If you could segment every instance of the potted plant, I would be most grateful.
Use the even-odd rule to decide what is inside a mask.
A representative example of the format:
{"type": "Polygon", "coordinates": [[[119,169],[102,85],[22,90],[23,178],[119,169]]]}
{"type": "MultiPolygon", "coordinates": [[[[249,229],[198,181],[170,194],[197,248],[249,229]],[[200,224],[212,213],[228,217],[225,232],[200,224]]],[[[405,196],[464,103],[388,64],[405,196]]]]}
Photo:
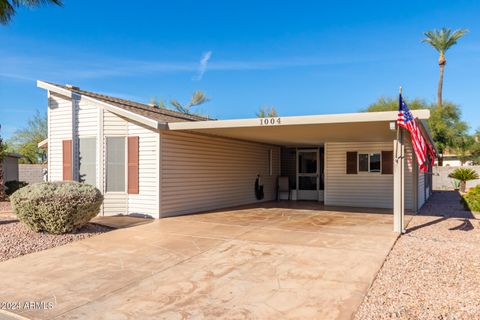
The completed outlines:
{"type": "Polygon", "coordinates": [[[466,189],[466,183],[467,181],[479,179],[479,175],[478,174],[475,170],[468,168],[457,168],[447,176],[449,177],[458,180],[460,183],[460,192],[465,193],[466,189]]]}

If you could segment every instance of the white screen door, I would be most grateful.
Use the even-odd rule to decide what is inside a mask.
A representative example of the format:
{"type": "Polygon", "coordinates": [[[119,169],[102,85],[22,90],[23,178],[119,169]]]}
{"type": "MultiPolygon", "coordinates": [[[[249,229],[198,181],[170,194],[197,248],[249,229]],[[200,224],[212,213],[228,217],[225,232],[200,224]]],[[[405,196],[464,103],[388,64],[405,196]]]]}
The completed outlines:
{"type": "Polygon", "coordinates": [[[297,196],[298,200],[319,200],[320,169],[319,156],[319,149],[297,149],[297,196]]]}

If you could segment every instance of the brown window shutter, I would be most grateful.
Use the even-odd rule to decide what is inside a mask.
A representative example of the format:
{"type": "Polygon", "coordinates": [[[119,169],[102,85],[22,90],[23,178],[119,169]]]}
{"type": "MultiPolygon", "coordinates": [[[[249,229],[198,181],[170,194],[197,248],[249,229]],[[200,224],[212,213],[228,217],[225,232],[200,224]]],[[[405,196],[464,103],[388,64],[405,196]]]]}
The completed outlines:
{"type": "Polygon", "coordinates": [[[128,194],[139,194],[139,137],[137,136],[135,137],[128,137],[128,186],[127,191],[128,189],[128,194]]]}
{"type": "Polygon", "coordinates": [[[357,174],[357,152],[347,152],[346,155],[346,173],[349,174],[357,174]]]}
{"type": "Polygon", "coordinates": [[[382,151],[382,174],[393,174],[393,151],[382,151]]]}
{"type": "Polygon", "coordinates": [[[64,181],[68,181],[72,180],[72,140],[63,140],[62,143],[63,166],[63,179],[64,181]]]}

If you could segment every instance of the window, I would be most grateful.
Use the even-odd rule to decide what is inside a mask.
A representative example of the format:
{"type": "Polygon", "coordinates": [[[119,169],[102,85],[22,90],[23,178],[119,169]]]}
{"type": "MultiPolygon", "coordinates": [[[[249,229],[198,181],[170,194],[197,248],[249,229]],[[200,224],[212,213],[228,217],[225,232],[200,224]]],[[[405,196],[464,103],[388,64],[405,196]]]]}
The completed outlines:
{"type": "Polygon", "coordinates": [[[96,138],[79,138],[79,180],[80,182],[96,186],[96,138]]]}
{"type": "Polygon", "coordinates": [[[358,167],[359,172],[368,172],[369,170],[369,155],[367,154],[359,154],[358,157],[358,167]]]}
{"type": "Polygon", "coordinates": [[[125,173],[126,169],[125,158],[125,137],[107,137],[106,140],[107,157],[106,158],[106,192],[125,192],[125,173]]]}
{"type": "Polygon", "coordinates": [[[370,172],[378,172],[378,174],[381,170],[381,158],[380,153],[372,153],[368,156],[370,156],[370,162],[369,160],[370,168],[370,172]]]}
{"type": "Polygon", "coordinates": [[[363,172],[380,173],[381,171],[381,154],[378,152],[374,153],[359,153],[358,156],[358,170],[359,172],[363,172]]]}

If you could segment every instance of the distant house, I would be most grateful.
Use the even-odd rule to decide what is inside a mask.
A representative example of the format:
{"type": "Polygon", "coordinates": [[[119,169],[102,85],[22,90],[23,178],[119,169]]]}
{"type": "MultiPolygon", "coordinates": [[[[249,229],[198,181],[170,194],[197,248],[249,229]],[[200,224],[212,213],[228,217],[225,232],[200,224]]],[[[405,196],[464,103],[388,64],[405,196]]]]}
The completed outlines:
{"type": "MultiPolygon", "coordinates": [[[[462,162],[458,156],[458,155],[452,152],[446,151],[443,155],[443,166],[450,166],[454,167],[459,166],[469,166],[473,165],[473,161],[465,161],[462,165],[462,162]]],[[[438,165],[438,161],[434,164],[438,165]]]]}
{"type": "Polygon", "coordinates": [[[10,181],[18,181],[19,179],[19,174],[18,159],[22,157],[21,155],[14,153],[8,153],[5,158],[4,156],[3,163],[4,179],[4,183],[10,181]]]}
{"type": "MultiPolygon", "coordinates": [[[[104,195],[103,215],[127,214],[143,214],[158,218],[273,200],[277,199],[277,180],[279,176],[288,177],[290,190],[286,199],[318,201],[330,206],[393,208],[395,213],[402,208],[417,211],[431,194],[432,188],[431,175],[419,171],[407,136],[402,149],[396,139],[395,124],[398,112],[381,112],[225,120],[214,120],[86,91],[76,87],[38,81],[38,86],[48,91],[48,141],[42,144],[48,148],[48,181],[74,180],[96,185],[104,195]],[[263,198],[257,192],[263,184],[263,198]],[[257,176],[262,180],[255,183],[257,176]]],[[[433,145],[426,122],[430,115],[428,110],[417,110],[413,112],[426,139],[433,145]]]]}

